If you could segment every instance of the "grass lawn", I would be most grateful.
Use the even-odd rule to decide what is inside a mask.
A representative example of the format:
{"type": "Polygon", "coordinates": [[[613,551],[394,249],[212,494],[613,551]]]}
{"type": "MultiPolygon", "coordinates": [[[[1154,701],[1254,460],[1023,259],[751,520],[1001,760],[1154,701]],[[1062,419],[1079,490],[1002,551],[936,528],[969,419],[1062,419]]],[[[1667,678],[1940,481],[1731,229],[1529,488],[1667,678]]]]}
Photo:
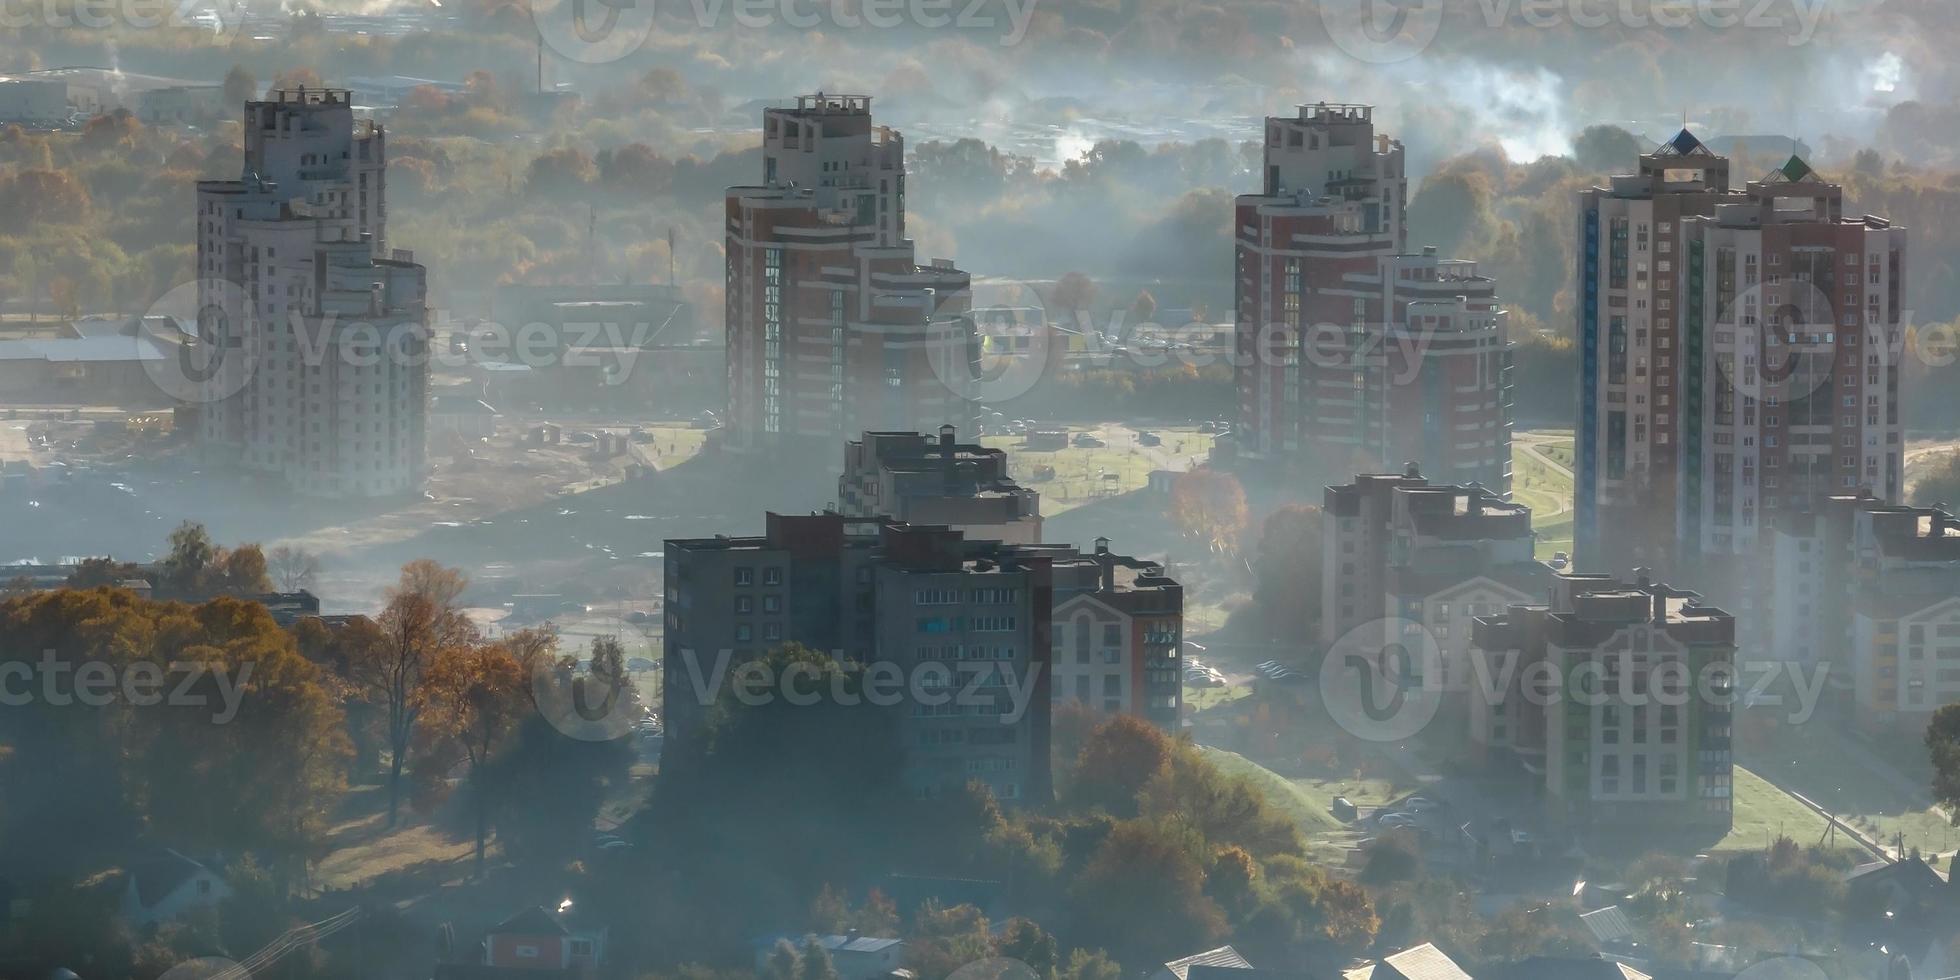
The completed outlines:
{"type": "Polygon", "coordinates": [[[1539,448],[1543,454],[1569,470],[1576,470],[1576,443],[1572,440],[1564,440],[1542,443],[1539,448]]]}
{"type": "Polygon", "coordinates": [[[1181,445],[1185,455],[1208,453],[1215,435],[1193,431],[1157,430],[1166,445],[1153,450],[1124,445],[1112,445],[1099,448],[1070,447],[1052,451],[1031,451],[1024,448],[1022,436],[988,436],[981,439],[983,446],[1008,450],[1010,474],[1016,481],[1041,493],[1043,517],[1052,517],[1074,507],[1142,489],[1147,485],[1148,474],[1159,466],[1165,451],[1181,445]],[[1037,481],[1032,477],[1037,466],[1053,466],[1056,475],[1051,480],[1037,481]]]}
{"type": "MultiPolygon", "coordinates": [[[[1731,832],[1710,850],[1718,852],[1760,851],[1779,836],[1788,836],[1799,845],[1806,846],[1822,842],[1828,825],[1827,821],[1794,798],[1742,766],[1733,769],[1733,820],[1731,832]]],[[[1840,836],[1840,846],[1864,854],[1868,852],[1840,836]]]]}
{"type": "Polygon", "coordinates": [[[1294,818],[1308,835],[1345,830],[1344,826],[1328,812],[1327,805],[1332,797],[1318,798],[1296,783],[1235,753],[1207,746],[1200,750],[1220,771],[1230,775],[1246,777],[1262,789],[1274,805],[1294,818]]]}
{"type": "Polygon", "coordinates": [[[1335,798],[1344,797],[1359,807],[1380,806],[1385,805],[1414,791],[1416,785],[1398,780],[1378,778],[1326,777],[1299,777],[1289,781],[1315,801],[1322,801],[1322,811],[1328,810],[1335,798]]]}
{"type": "Polygon", "coordinates": [[[1197,687],[1187,686],[1184,691],[1183,704],[1193,711],[1203,710],[1244,698],[1253,692],[1250,684],[1244,685],[1227,685],[1219,687],[1197,687]]]}
{"type": "Polygon", "coordinates": [[[1513,469],[1513,499],[1532,508],[1533,529],[1538,533],[1536,557],[1548,558],[1555,552],[1572,550],[1573,528],[1572,499],[1573,487],[1571,480],[1519,446],[1514,446],[1513,469]]]}
{"type": "MultiPolygon", "coordinates": [[[[1759,748],[1750,750],[1747,762],[1758,769],[1775,772],[1779,780],[1826,807],[1873,838],[1889,844],[1902,832],[1907,846],[1931,853],[1944,853],[1960,846],[1960,828],[1954,828],[1941,814],[1925,806],[1925,795],[1903,793],[1896,780],[1883,777],[1846,749],[1842,738],[1813,726],[1784,725],[1759,748]]],[[[1929,769],[1917,759],[1897,760],[1887,757],[1908,779],[1930,781],[1929,769]]]]}

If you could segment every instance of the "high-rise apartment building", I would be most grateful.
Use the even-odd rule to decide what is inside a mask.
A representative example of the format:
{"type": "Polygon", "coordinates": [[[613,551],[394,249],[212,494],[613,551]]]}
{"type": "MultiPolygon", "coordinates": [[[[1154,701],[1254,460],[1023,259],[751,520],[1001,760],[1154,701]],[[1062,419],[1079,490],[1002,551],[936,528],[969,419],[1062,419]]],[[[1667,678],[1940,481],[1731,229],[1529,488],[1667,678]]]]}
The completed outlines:
{"type": "MultiPolygon", "coordinates": [[[[1408,666],[1415,674],[1397,680],[1437,694],[1464,691],[1474,682],[1467,664],[1472,621],[1517,603],[1539,601],[1545,592],[1548,569],[1535,559],[1529,507],[1505,500],[1477,485],[1430,484],[1413,465],[1403,474],[1361,474],[1350,484],[1325,488],[1323,511],[1321,644],[1329,649],[1352,630],[1379,620],[1401,620],[1408,629],[1426,630],[1434,640],[1434,662],[1421,655],[1408,666]]],[[[1426,654],[1431,648],[1412,636],[1402,645],[1413,653],[1426,654]]]]}
{"type": "Polygon", "coordinates": [[[414,491],[424,479],[428,391],[426,272],[406,250],[386,250],[386,140],[380,126],[355,120],[346,90],[275,90],[245,107],[243,172],[239,180],[201,180],[197,186],[197,256],[199,280],[199,339],[218,366],[204,383],[199,432],[206,449],[245,468],[279,476],[301,493],[331,496],[382,496],[414,491]]]}
{"type": "Polygon", "coordinates": [[[849,516],[884,516],[914,524],[947,526],[976,538],[1022,544],[1039,543],[1042,523],[1037,491],[1017,485],[1009,475],[1006,451],[957,442],[954,426],[944,425],[935,438],[915,432],[866,432],[846,445],[844,469],[839,479],[838,511],[849,516]]]}
{"type": "Polygon", "coordinates": [[[944,259],[920,266],[905,231],[904,143],[898,131],[872,124],[869,97],[819,94],[798,97],[794,106],[764,110],[763,183],[729,188],[726,199],[727,444],[735,450],[780,447],[807,440],[824,446],[864,430],[923,430],[970,420],[966,386],[974,347],[969,276],[944,259]]]}
{"type": "Polygon", "coordinates": [[[1560,572],[1553,576],[1549,604],[1512,606],[1503,613],[1475,620],[1473,652],[1496,683],[1473,696],[1472,738],[1479,746],[1513,758],[1524,771],[1542,779],[1549,816],[1572,825],[1598,829],[1691,828],[1724,833],[1731,825],[1734,619],[1718,608],[1701,605],[1697,594],[1651,581],[1643,571],[1632,584],[1608,576],[1560,572]]]}
{"type": "MultiPolygon", "coordinates": [[[[1760,553],[1766,532],[1790,515],[1816,510],[1828,495],[1868,491],[1895,502],[1903,491],[1899,369],[1906,242],[1904,230],[1876,217],[1845,217],[1842,191],[1796,158],[1739,191],[1730,189],[1730,163],[1686,131],[1638,160],[1638,171],[1582,194],[1579,222],[1578,315],[1582,357],[1575,522],[1577,557],[1592,565],[1658,564],[1707,578],[1760,553]]],[[[1756,597],[1747,597],[1742,610],[1755,618],[1756,597]]]]}
{"type": "Polygon", "coordinates": [[[1433,248],[1410,253],[1405,222],[1407,187],[1401,143],[1376,133],[1369,105],[1302,105],[1296,117],[1269,117],[1266,122],[1263,189],[1236,199],[1236,379],[1240,400],[1236,436],[1241,453],[1287,466],[1349,472],[1415,459],[1431,472],[1505,493],[1509,490],[1510,348],[1493,281],[1471,262],[1440,257],[1433,248]]]}

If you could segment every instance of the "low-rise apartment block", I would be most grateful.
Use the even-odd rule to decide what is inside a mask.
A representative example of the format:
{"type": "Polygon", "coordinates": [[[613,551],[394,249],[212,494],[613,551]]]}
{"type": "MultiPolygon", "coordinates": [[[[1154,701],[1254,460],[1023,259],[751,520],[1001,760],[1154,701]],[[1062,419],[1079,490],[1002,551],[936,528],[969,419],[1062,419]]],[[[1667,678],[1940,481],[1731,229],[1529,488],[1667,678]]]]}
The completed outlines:
{"type": "Polygon", "coordinates": [[[718,695],[710,680],[793,641],[843,660],[895,669],[906,679],[897,727],[906,752],[906,783],[921,796],[944,796],[977,778],[1002,801],[1041,800],[1049,794],[1048,731],[1051,703],[1086,691],[1085,701],[1104,710],[1132,712],[1172,728],[1181,706],[1181,588],[1156,564],[1112,553],[1103,539],[1089,555],[1065,545],[1025,545],[973,539],[956,529],[831,513],[805,516],[769,515],[764,535],[667,541],[664,718],[670,740],[695,734],[718,695]]]}
{"type": "Polygon", "coordinates": [[[1835,700],[1860,726],[1872,731],[1921,729],[1932,711],[1960,699],[1960,520],[1943,507],[1890,506],[1870,493],[1831,496],[1817,514],[1777,527],[1770,536],[1772,563],[1771,601],[1766,658],[1823,665],[1835,700]]]}
{"type": "Polygon", "coordinates": [[[1057,703],[1073,700],[1112,714],[1135,714],[1175,734],[1181,712],[1182,678],[1182,588],[1158,563],[1112,553],[1108,538],[1098,538],[1091,554],[1069,553],[1054,560],[1055,603],[1051,641],[1052,696],[1057,703]]]}
{"type": "Polygon", "coordinates": [[[839,479],[838,511],[851,516],[886,516],[914,524],[945,525],[975,537],[1018,544],[1039,543],[1042,524],[1038,492],[1016,484],[1009,475],[1006,451],[957,441],[954,425],[940,427],[936,438],[915,432],[865,432],[861,438],[846,444],[844,470],[839,479]]]}
{"type": "Polygon", "coordinates": [[[1529,507],[1503,499],[1477,485],[1430,484],[1413,464],[1402,474],[1361,474],[1350,484],[1325,489],[1321,635],[1323,647],[1331,647],[1349,631],[1378,620],[1401,620],[1406,628],[1427,630],[1436,641],[1434,662],[1412,664],[1425,674],[1406,680],[1432,691],[1461,692],[1469,688],[1468,652],[1472,620],[1518,603],[1536,601],[1544,595],[1548,570],[1535,559],[1529,507]]]}
{"type": "Polygon", "coordinates": [[[1517,606],[1475,622],[1473,652],[1496,682],[1477,694],[1482,711],[1471,732],[1481,747],[1510,759],[1542,784],[1549,816],[1580,828],[1690,827],[1724,833],[1731,823],[1731,704],[1734,694],[1735,622],[1727,612],[1703,604],[1695,593],[1651,581],[1643,569],[1630,584],[1610,576],[1561,572],[1553,576],[1550,603],[1517,606]]]}

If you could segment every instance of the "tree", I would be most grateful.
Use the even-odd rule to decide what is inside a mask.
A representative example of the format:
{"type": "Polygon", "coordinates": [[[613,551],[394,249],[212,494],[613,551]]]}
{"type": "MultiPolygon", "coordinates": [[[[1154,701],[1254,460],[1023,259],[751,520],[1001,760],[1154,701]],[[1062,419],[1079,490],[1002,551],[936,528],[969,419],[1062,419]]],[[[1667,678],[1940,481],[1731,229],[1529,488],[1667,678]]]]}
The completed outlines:
{"type": "Polygon", "coordinates": [[[1960,452],[1951,452],[1937,458],[1928,464],[1926,470],[1915,480],[1912,490],[1912,497],[1915,503],[1921,506],[1945,505],[1950,508],[1960,507],[1960,452]]]}
{"type": "Polygon", "coordinates": [[[1184,739],[1173,742],[1170,759],[1143,787],[1140,796],[1142,814],[1175,824],[1197,834],[1207,848],[1242,848],[1259,858],[1304,852],[1304,844],[1294,820],[1271,803],[1263,790],[1246,777],[1227,775],[1202,754],[1199,748],[1184,739]]]}
{"type": "Polygon", "coordinates": [[[247,102],[258,97],[258,83],[256,78],[250,71],[239,65],[234,65],[227,73],[223,81],[223,92],[224,104],[229,111],[236,111],[247,102]]]}
{"type": "Polygon", "coordinates": [[[475,821],[475,865],[478,878],[483,872],[492,793],[487,762],[506,744],[528,713],[528,679],[517,662],[504,648],[491,644],[457,646],[441,652],[428,668],[424,681],[416,690],[417,708],[424,717],[425,756],[440,763],[460,758],[468,764],[472,808],[475,821]]]}
{"type": "Polygon", "coordinates": [[[580,193],[598,177],[598,170],[592,158],[582,150],[575,147],[564,147],[541,154],[530,163],[526,178],[526,191],[531,194],[546,197],[570,196],[580,193]]]}
{"type": "Polygon", "coordinates": [[[1171,516],[1184,535],[1202,542],[1215,553],[1225,553],[1235,546],[1248,521],[1248,508],[1242,484],[1230,474],[1208,468],[1201,468],[1180,473],[1171,484],[1171,516]]]}
{"type": "Polygon", "coordinates": [[[1110,958],[1107,953],[1100,949],[1093,950],[1078,948],[1071,951],[1066,964],[1058,975],[1058,980],[1119,980],[1122,974],[1121,967],[1110,958]]]}
{"type": "Polygon", "coordinates": [[[214,560],[216,550],[204,525],[186,520],[169,536],[169,550],[162,562],[158,588],[164,595],[194,597],[202,594],[205,588],[207,571],[214,560]]]}
{"type": "Polygon", "coordinates": [[[218,549],[213,565],[214,580],[207,587],[211,594],[239,596],[260,595],[271,591],[272,583],[267,573],[267,563],[263,551],[255,544],[246,544],[230,550],[218,549]]]}
{"type": "Polygon", "coordinates": [[[94,557],[85,559],[77,565],[75,570],[64,583],[69,588],[86,589],[100,587],[116,587],[127,581],[142,578],[141,570],[133,564],[117,562],[108,557],[94,557]]]}
{"type": "Polygon", "coordinates": [[[1636,161],[1642,151],[1638,140],[1633,134],[1617,126],[1601,124],[1587,127],[1574,140],[1574,158],[1588,174],[1605,174],[1622,172],[1636,161]]]}
{"type": "Polygon", "coordinates": [[[1322,576],[1322,512],[1310,505],[1289,505],[1274,511],[1263,523],[1253,568],[1258,582],[1253,595],[1269,637],[1297,639],[1311,636],[1319,607],[1322,576]]]}
{"type": "Polygon", "coordinates": [[[516,732],[503,751],[491,759],[484,772],[484,785],[495,788],[490,819],[505,858],[517,864],[544,867],[560,866],[575,857],[588,842],[592,826],[609,794],[627,784],[636,755],[631,739],[591,740],[570,737],[553,725],[544,714],[526,709],[516,732]]]}
{"type": "Polygon", "coordinates": [[[459,569],[447,568],[425,558],[404,565],[397,585],[389,590],[378,624],[384,639],[378,645],[362,651],[363,659],[351,666],[350,675],[386,710],[385,740],[391,754],[389,777],[389,826],[398,821],[403,774],[419,716],[428,702],[420,693],[426,669],[444,652],[474,643],[476,628],[454,606],[468,582],[459,569]]]}
{"type": "Polygon", "coordinates": [[[276,75],[271,87],[272,89],[295,91],[302,88],[318,90],[326,87],[317,72],[310,68],[301,67],[287,70],[276,75]]]}
{"type": "Polygon", "coordinates": [[[987,917],[975,906],[963,904],[947,907],[934,900],[928,900],[916,911],[912,933],[906,947],[907,963],[920,980],[943,980],[961,967],[989,958],[993,953],[993,942],[987,917]]]}
{"type": "Polygon", "coordinates": [[[1949,704],[1938,709],[1932,717],[1924,736],[1933,770],[1932,794],[1936,802],[1944,806],[1954,821],[1960,825],[1960,704],[1949,704]]]}
{"type": "Polygon", "coordinates": [[[1069,780],[1069,803],[1084,809],[1101,808],[1121,818],[1138,814],[1138,797],[1147,785],[1169,766],[1172,754],[1172,741],[1160,728],[1134,715],[1120,713],[1099,725],[1086,740],[1069,780]]]}
{"type": "Polygon", "coordinates": [[[1053,978],[1057,967],[1058,950],[1055,938],[1030,919],[1016,917],[1008,922],[996,944],[995,955],[1017,960],[1027,965],[1042,980],[1053,978]]]}
{"type": "Polygon", "coordinates": [[[1071,887],[1079,933],[1088,942],[1115,950],[1124,961],[1162,962],[1184,951],[1207,948],[1226,931],[1226,920],[1217,903],[1203,893],[1203,867],[1192,853],[1188,839],[1148,820],[1132,820],[1119,824],[1108,836],[1071,887]]]}
{"type": "Polygon", "coordinates": [[[838,975],[827,949],[816,936],[808,936],[798,961],[796,980],[837,980],[838,975]]]}
{"type": "Polygon", "coordinates": [[[302,549],[280,544],[267,555],[267,564],[279,591],[289,593],[310,590],[314,585],[320,569],[319,559],[313,554],[302,549]]]}
{"type": "Polygon", "coordinates": [[[1095,300],[1098,286],[1088,276],[1078,271],[1069,271],[1058,279],[1051,293],[1052,302],[1058,311],[1073,315],[1087,310],[1095,300]]]}

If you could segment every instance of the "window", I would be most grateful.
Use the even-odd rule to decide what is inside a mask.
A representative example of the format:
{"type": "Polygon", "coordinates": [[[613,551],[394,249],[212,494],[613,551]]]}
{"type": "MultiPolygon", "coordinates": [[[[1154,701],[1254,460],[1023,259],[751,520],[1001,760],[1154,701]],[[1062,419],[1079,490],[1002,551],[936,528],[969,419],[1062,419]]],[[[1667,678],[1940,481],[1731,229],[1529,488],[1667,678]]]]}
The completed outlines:
{"type": "Polygon", "coordinates": [[[774,567],[770,567],[763,570],[763,584],[772,586],[781,584],[782,580],[782,569],[774,567]]]}
{"type": "Polygon", "coordinates": [[[763,611],[766,613],[777,613],[781,611],[781,599],[780,595],[771,594],[763,596],[763,611]]]}
{"type": "Polygon", "coordinates": [[[737,642],[748,642],[753,640],[753,627],[749,624],[738,624],[735,629],[735,634],[737,642]]]}
{"type": "Polygon", "coordinates": [[[1104,624],[1103,629],[1102,644],[1107,647],[1121,646],[1121,626],[1117,624],[1104,624]]]}
{"type": "Polygon", "coordinates": [[[754,602],[753,597],[745,595],[735,597],[735,611],[738,615],[754,613],[754,602]]]}
{"type": "Polygon", "coordinates": [[[754,582],[754,570],[750,567],[742,566],[744,567],[737,567],[734,571],[734,584],[737,586],[751,586],[754,582]]]}

